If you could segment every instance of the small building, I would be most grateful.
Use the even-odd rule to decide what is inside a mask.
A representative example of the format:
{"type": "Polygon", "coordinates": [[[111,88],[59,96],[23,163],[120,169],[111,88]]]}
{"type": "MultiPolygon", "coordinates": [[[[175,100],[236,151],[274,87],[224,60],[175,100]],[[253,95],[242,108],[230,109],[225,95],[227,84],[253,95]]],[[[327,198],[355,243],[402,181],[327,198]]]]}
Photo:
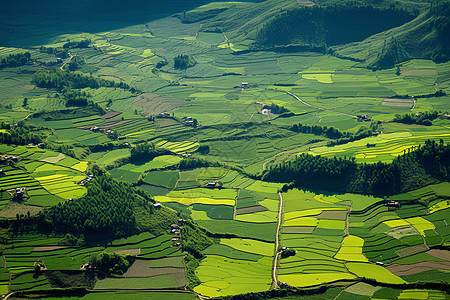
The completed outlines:
{"type": "Polygon", "coordinates": [[[182,218],[178,219],[178,222],[181,226],[184,222],[184,219],[180,219],[182,218]]]}
{"type": "Polygon", "coordinates": [[[379,266],[383,266],[384,268],[384,263],[383,262],[377,261],[375,264],[379,266]]]}
{"type": "Polygon", "coordinates": [[[0,169],[0,178],[6,176],[5,171],[4,173],[3,169],[0,169]]]}
{"type": "Polygon", "coordinates": [[[177,229],[180,227],[176,224],[172,224],[171,227],[173,229],[177,229]]]}
{"type": "Polygon", "coordinates": [[[246,82],[242,82],[241,87],[244,88],[249,88],[249,84],[246,82]]]}
{"type": "Polygon", "coordinates": [[[158,209],[161,208],[161,203],[157,203],[153,204],[153,207],[158,209]]]}
{"type": "Polygon", "coordinates": [[[368,148],[374,147],[377,145],[375,144],[367,143],[366,146],[368,148]]]}
{"type": "Polygon", "coordinates": [[[171,246],[174,247],[179,247],[182,245],[179,243],[175,243],[171,246]]]}
{"type": "Polygon", "coordinates": [[[91,127],[89,130],[93,132],[97,132],[101,129],[97,126],[93,126],[95,127],[91,127]]]}
{"type": "Polygon", "coordinates": [[[180,240],[176,237],[175,237],[170,240],[172,241],[176,241],[180,240]]]}
{"type": "Polygon", "coordinates": [[[207,188],[215,188],[217,185],[217,183],[213,181],[212,182],[208,182],[206,185],[207,188]]]}
{"type": "Polygon", "coordinates": [[[45,144],[43,143],[38,143],[37,146],[38,148],[43,149],[45,148],[45,144]]]}
{"type": "Polygon", "coordinates": [[[283,246],[281,249],[282,251],[287,250],[287,247],[283,246]]]}
{"type": "Polygon", "coordinates": [[[57,63],[62,63],[63,61],[63,59],[58,57],[57,59],[57,63]]]}

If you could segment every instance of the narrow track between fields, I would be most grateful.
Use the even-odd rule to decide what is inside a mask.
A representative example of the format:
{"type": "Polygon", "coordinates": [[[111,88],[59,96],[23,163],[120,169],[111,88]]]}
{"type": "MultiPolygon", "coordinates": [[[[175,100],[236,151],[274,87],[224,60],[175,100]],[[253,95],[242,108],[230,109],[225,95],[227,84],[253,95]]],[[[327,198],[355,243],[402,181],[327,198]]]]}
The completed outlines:
{"type": "Polygon", "coordinates": [[[280,203],[279,204],[278,221],[275,239],[275,255],[273,263],[272,278],[272,284],[271,288],[274,289],[278,288],[278,281],[276,276],[276,272],[278,261],[278,260],[280,253],[278,250],[279,248],[279,233],[281,225],[282,217],[283,202],[283,198],[281,192],[279,192],[280,203]]]}
{"type": "Polygon", "coordinates": [[[296,95],[288,91],[283,90],[273,89],[274,91],[278,91],[283,92],[289,95],[303,104],[316,109],[324,111],[328,111],[334,113],[351,117],[352,118],[357,119],[357,116],[356,116],[349,114],[329,109],[319,107],[308,103],[303,100],[296,95]]]}

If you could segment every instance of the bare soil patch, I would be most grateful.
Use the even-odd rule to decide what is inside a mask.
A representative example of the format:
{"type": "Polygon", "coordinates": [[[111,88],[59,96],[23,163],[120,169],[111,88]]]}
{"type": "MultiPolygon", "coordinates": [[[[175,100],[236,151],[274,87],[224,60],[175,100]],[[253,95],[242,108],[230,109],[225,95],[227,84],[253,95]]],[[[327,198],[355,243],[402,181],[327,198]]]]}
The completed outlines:
{"type": "Polygon", "coordinates": [[[127,249],[114,251],[115,253],[129,255],[134,255],[136,256],[140,254],[140,250],[142,249],[138,248],[135,248],[137,249],[127,249]]]}
{"type": "Polygon", "coordinates": [[[450,262],[421,262],[419,263],[406,265],[402,265],[394,264],[390,266],[387,267],[387,269],[397,276],[401,276],[412,275],[422,272],[434,269],[446,270],[450,271],[450,262]]]}
{"type": "Polygon", "coordinates": [[[430,250],[426,253],[432,256],[443,260],[450,261],[450,251],[446,250],[445,250],[434,249],[430,250]]]}
{"type": "Polygon", "coordinates": [[[267,211],[268,209],[266,207],[262,206],[252,206],[254,207],[249,207],[236,209],[236,214],[239,215],[252,213],[259,212],[267,211]]]}
{"type": "Polygon", "coordinates": [[[428,250],[428,247],[423,244],[421,244],[419,245],[413,246],[400,249],[395,251],[395,253],[401,257],[405,257],[413,255],[419,253],[424,252],[428,250]]]}
{"type": "Polygon", "coordinates": [[[33,252],[43,252],[57,250],[68,248],[67,246],[38,246],[33,249],[33,252]]]}
{"type": "Polygon", "coordinates": [[[322,211],[317,217],[318,219],[322,219],[339,220],[345,220],[348,212],[345,210],[341,210],[343,211],[322,211]]]}

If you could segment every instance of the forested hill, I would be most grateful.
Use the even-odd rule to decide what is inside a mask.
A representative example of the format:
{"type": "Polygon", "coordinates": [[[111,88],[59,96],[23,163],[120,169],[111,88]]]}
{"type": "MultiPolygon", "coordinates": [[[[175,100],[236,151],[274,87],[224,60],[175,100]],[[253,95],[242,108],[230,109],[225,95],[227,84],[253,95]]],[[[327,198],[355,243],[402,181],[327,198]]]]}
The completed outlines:
{"type": "Polygon", "coordinates": [[[352,159],[330,159],[306,154],[302,154],[292,161],[286,161],[270,169],[263,174],[263,179],[269,181],[290,183],[294,186],[333,191],[380,195],[388,195],[413,190],[437,181],[450,181],[450,144],[438,143],[428,140],[425,144],[410,152],[397,157],[392,163],[388,164],[379,162],[375,164],[358,164],[352,159]]]}
{"type": "Polygon", "coordinates": [[[364,60],[367,65],[379,68],[391,67],[395,64],[409,59],[416,58],[431,59],[438,63],[447,61],[450,57],[450,1],[434,1],[430,5],[428,10],[422,13],[415,19],[399,27],[371,36],[363,41],[351,44],[339,46],[334,49],[341,56],[364,60]]]}
{"type": "Polygon", "coordinates": [[[312,1],[269,0],[261,3],[229,3],[218,9],[196,10],[175,15],[185,23],[202,22],[202,31],[224,33],[230,42],[243,48],[257,50],[296,45],[308,49],[328,49],[337,56],[361,61],[363,66],[374,68],[389,68],[400,62],[416,58],[432,59],[436,62],[446,62],[450,56],[450,16],[449,2],[445,0],[420,0],[416,1],[402,0],[392,1],[382,0],[350,1],[322,0],[312,1]]]}
{"type": "Polygon", "coordinates": [[[372,35],[391,28],[399,26],[413,19],[414,14],[405,10],[394,7],[381,8],[359,2],[344,2],[327,6],[307,6],[285,11],[266,23],[260,30],[257,35],[257,42],[263,46],[270,46],[294,44],[311,45],[332,45],[343,44],[362,40],[372,35]]]}
{"type": "Polygon", "coordinates": [[[87,241],[101,237],[102,239],[126,236],[138,233],[146,230],[158,234],[163,232],[166,227],[173,223],[176,217],[173,213],[160,218],[166,209],[162,208],[157,210],[153,206],[154,201],[146,192],[132,187],[129,183],[116,181],[110,175],[94,165],[93,171],[94,179],[88,183],[87,195],[75,201],[68,201],[43,211],[36,218],[36,223],[41,230],[62,234],[84,235],[87,241]]]}

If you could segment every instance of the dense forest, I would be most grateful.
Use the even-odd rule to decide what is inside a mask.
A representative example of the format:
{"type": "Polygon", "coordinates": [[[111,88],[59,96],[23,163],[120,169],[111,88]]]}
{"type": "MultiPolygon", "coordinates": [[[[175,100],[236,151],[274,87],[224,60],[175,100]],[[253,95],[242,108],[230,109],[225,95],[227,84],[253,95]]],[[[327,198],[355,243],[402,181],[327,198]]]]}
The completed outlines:
{"type": "Polygon", "coordinates": [[[345,3],[326,6],[313,5],[309,7],[307,6],[285,11],[275,17],[264,25],[259,31],[257,35],[257,42],[264,46],[286,45],[291,44],[322,45],[335,45],[359,41],[373,34],[395,27],[399,26],[413,19],[416,16],[405,10],[399,9],[394,6],[387,8],[380,8],[357,2],[343,2],[345,3]]]}
{"type": "Polygon", "coordinates": [[[295,186],[342,192],[348,192],[381,195],[388,195],[403,192],[422,187],[433,182],[443,180],[450,180],[450,144],[445,145],[442,140],[439,144],[428,139],[424,144],[413,151],[409,150],[396,158],[389,164],[379,162],[374,164],[357,164],[354,158],[327,158],[306,154],[302,154],[294,160],[281,163],[263,173],[263,180],[278,182],[287,182],[295,186]]]}
{"type": "Polygon", "coordinates": [[[134,208],[138,207],[145,210],[149,216],[154,212],[153,201],[149,195],[142,191],[132,188],[130,184],[116,181],[106,173],[96,166],[94,166],[92,171],[94,178],[87,186],[87,194],[76,201],[67,201],[49,209],[46,209],[37,216],[37,223],[43,230],[58,233],[70,233],[76,235],[84,234],[86,239],[100,235],[104,238],[113,238],[137,233],[139,231],[134,208]]]}
{"type": "Polygon", "coordinates": [[[11,54],[6,57],[1,58],[0,63],[0,68],[11,67],[15,67],[24,65],[30,61],[31,61],[31,55],[28,51],[23,53],[15,54],[11,54]]]}

